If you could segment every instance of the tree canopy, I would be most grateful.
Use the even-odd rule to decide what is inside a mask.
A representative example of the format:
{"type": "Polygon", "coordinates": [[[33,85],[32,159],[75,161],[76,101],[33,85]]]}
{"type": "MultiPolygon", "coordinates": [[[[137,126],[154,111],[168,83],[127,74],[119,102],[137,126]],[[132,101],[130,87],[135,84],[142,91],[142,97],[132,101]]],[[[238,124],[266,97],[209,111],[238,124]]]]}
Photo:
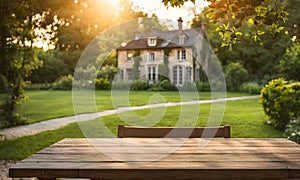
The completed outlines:
{"type": "MultiPolygon", "coordinates": [[[[284,25],[287,19],[288,14],[283,6],[280,6],[279,0],[220,0],[222,1],[214,0],[207,0],[210,4],[207,11],[207,17],[209,17],[211,22],[219,25],[216,29],[223,41],[221,46],[230,46],[240,40],[240,38],[245,33],[239,30],[246,24],[251,24],[256,27],[250,31],[251,36],[255,41],[260,40],[260,36],[266,33],[275,36],[279,33],[284,29],[284,25]]],[[[165,6],[182,6],[186,2],[190,1],[195,3],[195,0],[162,0],[165,6]]]]}

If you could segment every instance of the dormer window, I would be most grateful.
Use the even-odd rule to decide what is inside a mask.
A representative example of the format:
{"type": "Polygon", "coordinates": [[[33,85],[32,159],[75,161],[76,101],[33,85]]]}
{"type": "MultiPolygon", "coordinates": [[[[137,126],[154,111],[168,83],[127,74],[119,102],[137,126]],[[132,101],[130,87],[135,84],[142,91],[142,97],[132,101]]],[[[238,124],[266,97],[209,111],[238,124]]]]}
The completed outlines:
{"type": "Polygon", "coordinates": [[[148,41],[148,45],[151,46],[156,46],[156,38],[149,38],[148,41]]]}
{"type": "Polygon", "coordinates": [[[184,44],[185,37],[183,36],[179,36],[179,44],[184,44]]]}
{"type": "Polygon", "coordinates": [[[131,61],[133,58],[133,53],[127,53],[127,61],[131,61]]]}

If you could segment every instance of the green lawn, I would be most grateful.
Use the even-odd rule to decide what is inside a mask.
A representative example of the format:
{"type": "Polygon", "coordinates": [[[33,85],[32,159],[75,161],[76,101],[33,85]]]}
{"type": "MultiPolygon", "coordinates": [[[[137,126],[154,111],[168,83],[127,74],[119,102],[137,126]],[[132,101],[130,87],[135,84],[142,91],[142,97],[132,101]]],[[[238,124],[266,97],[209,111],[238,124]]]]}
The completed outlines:
{"type": "MultiPolygon", "coordinates": [[[[122,123],[144,125],[167,126],[175,126],[177,123],[183,126],[188,126],[196,123],[191,120],[193,113],[200,114],[196,121],[197,126],[205,126],[211,109],[211,104],[204,104],[199,107],[193,105],[183,106],[184,110],[183,110],[187,115],[182,117],[182,121],[178,121],[178,119],[182,110],[181,107],[168,107],[165,114],[163,113],[162,119],[158,121],[154,121],[153,117],[156,117],[157,113],[165,112],[160,108],[153,109],[153,113],[148,109],[137,111],[134,114],[129,112],[120,114],[120,116],[116,115],[107,116],[100,119],[82,123],[79,125],[76,123],[72,124],[60,129],[52,131],[40,133],[36,135],[24,137],[11,141],[6,141],[0,142],[0,159],[23,159],[44,148],[66,137],[84,137],[81,130],[85,131],[85,136],[90,137],[111,137],[116,135],[117,129],[117,125],[122,123]],[[107,127],[112,134],[105,133],[107,127]],[[137,114],[141,118],[136,118],[137,114]]],[[[252,100],[232,101],[227,103],[223,121],[221,123],[222,125],[229,124],[232,130],[232,137],[258,137],[262,138],[271,137],[282,137],[282,132],[277,131],[272,126],[266,125],[264,122],[268,119],[264,113],[260,104],[258,104],[258,99],[250,99],[252,100]]]]}
{"type": "MultiPolygon", "coordinates": [[[[194,92],[185,92],[182,96],[177,92],[165,92],[143,91],[130,91],[129,98],[126,96],[127,92],[125,91],[117,91],[112,97],[110,91],[95,91],[95,97],[96,107],[98,111],[113,109],[117,107],[132,106],[143,105],[151,103],[170,102],[175,102],[192,100],[201,99],[211,99],[211,95],[210,92],[200,92],[198,97],[194,92]],[[113,96],[113,100],[118,102],[113,107],[112,98],[113,96]]],[[[29,123],[37,122],[53,118],[69,116],[74,115],[74,112],[72,98],[72,91],[26,91],[26,94],[29,98],[29,100],[25,102],[20,110],[23,115],[28,119],[29,123]]],[[[84,104],[87,100],[86,95],[83,95],[77,98],[83,108],[80,108],[81,112],[75,111],[78,113],[89,112],[92,110],[84,108],[89,108],[89,106],[84,104]]],[[[243,96],[248,94],[242,93],[227,93],[227,97],[243,96]]],[[[217,97],[222,97],[222,96],[217,94],[217,97]]]]}

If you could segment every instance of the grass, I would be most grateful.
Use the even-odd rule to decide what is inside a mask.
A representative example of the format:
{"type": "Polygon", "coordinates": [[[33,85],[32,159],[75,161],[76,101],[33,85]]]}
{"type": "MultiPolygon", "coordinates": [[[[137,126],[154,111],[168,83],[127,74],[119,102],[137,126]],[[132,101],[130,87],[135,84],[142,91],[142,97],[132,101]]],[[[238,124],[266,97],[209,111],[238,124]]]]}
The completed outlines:
{"type": "MultiPolygon", "coordinates": [[[[110,91],[95,91],[95,93],[91,91],[87,91],[78,95],[75,99],[79,108],[76,109],[76,113],[80,113],[89,112],[98,110],[101,111],[111,109],[118,107],[132,106],[143,105],[151,103],[170,102],[175,102],[192,100],[203,99],[211,99],[211,95],[210,92],[200,92],[199,96],[193,92],[185,92],[182,96],[177,92],[165,92],[143,91],[130,91],[129,96],[126,91],[116,91],[112,96],[110,91]],[[96,106],[92,106],[94,102],[96,102],[96,106]],[[95,100],[91,96],[95,95],[95,100]]],[[[71,116],[75,114],[74,113],[72,98],[72,91],[26,91],[26,94],[30,99],[24,103],[22,107],[19,111],[28,119],[29,123],[32,123],[59,117],[71,116]]],[[[233,97],[246,95],[248,94],[242,93],[227,93],[226,97],[233,97]]],[[[217,94],[217,97],[222,97],[222,96],[217,94]]]]}
{"type": "MultiPolygon", "coordinates": [[[[57,130],[40,133],[36,135],[24,137],[11,141],[6,141],[0,142],[0,159],[14,159],[18,160],[23,159],[48,146],[64,138],[71,137],[109,137],[116,136],[117,128],[118,124],[152,125],[159,126],[173,126],[178,123],[181,126],[188,126],[196,123],[197,126],[205,126],[211,110],[211,104],[204,104],[199,107],[190,105],[181,107],[168,107],[165,111],[160,108],[152,109],[152,111],[148,109],[136,111],[133,113],[128,112],[117,115],[108,116],[91,121],[78,124],[76,123],[67,126],[57,130]],[[199,114],[197,121],[190,121],[194,117],[194,113],[199,114]],[[178,121],[182,109],[186,115],[182,116],[182,120],[178,121]],[[159,113],[162,113],[162,119],[158,121],[154,121],[155,118],[159,117],[159,113]]],[[[252,137],[263,138],[282,137],[282,132],[276,130],[271,126],[264,124],[267,118],[262,109],[261,105],[258,104],[258,99],[248,99],[250,100],[235,101],[227,102],[226,108],[223,121],[221,123],[222,125],[229,124],[232,130],[232,137],[252,137]]]]}

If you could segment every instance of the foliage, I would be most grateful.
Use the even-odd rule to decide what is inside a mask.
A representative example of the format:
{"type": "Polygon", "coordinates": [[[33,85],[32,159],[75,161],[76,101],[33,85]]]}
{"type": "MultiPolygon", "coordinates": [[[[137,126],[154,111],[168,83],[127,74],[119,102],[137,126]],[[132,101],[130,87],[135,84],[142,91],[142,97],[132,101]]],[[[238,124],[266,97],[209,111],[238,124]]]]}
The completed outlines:
{"type": "Polygon", "coordinates": [[[157,82],[156,84],[152,85],[152,90],[155,91],[177,91],[177,87],[168,80],[166,78],[165,80],[157,82]]]}
{"type": "Polygon", "coordinates": [[[105,65],[104,67],[103,65],[98,73],[97,77],[100,78],[108,79],[111,83],[112,82],[115,76],[118,71],[118,67],[117,69],[114,65],[105,65]]]}
{"type": "Polygon", "coordinates": [[[244,68],[242,64],[238,63],[229,63],[225,68],[225,77],[227,88],[230,91],[234,91],[238,90],[239,86],[244,82],[246,81],[248,77],[248,73],[246,69],[244,68]]]}
{"type": "Polygon", "coordinates": [[[63,76],[57,79],[53,84],[52,88],[55,90],[71,90],[72,88],[73,80],[73,76],[71,75],[65,75],[67,76],[63,76]]]}
{"type": "Polygon", "coordinates": [[[32,84],[30,83],[25,86],[25,90],[52,90],[52,83],[38,83],[32,84]]]}
{"type": "Polygon", "coordinates": [[[168,81],[169,77],[170,70],[169,67],[169,54],[171,50],[172,49],[165,48],[167,49],[163,49],[164,55],[163,60],[163,64],[159,64],[158,68],[159,76],[159,80],[162,81],[167,79],[168,81]]]}
{"type": "Polygon", "coordinates": [[[197,91],[196,85],[193,83],[189,82],[186,82],[182,85],[184,86],[178,87],[179,90],[186,91],[197,91]]]}
{"type": "Polygon", "coordinates": [[[209,82],[205,82],[199,81],[197,83],[196,81],[196,86],[199,92],[200,91],[210,91],[210,86],[209,82]]]}
{"type": "Polygon", "coordinates": [[[239,86],[239,91],[242,92],[248,93],[251,94],[260,94],[262,87],[262,86],[255,82],[249,82],[241,84],[240,88],[239,86]]]}
{"type": "Polygon", "coordinates": [[[67,75],[70,73],[68,69],[68,65],[64,63],[62,59],[61,58],[61,53],[57,50],[52,50],[45,52],[41,50],[36,50],[38,59],[42,61],[44,65],[40,68],[34,71],[33,71],[32,75],[27,79],[33,83],[51,83],[55,81],[57,79],[62,76],[67,75]]]}
{"type": "Polygon", "coordinates": [[[132,71],[132,74],[133,80],[138,80],[140,75],[139,69],[140,63],[142,60],[142,58],[140,56],[140,51],[136,51],[133,58],[134,60],[132,71]]]}
{"type": "Polygon", "coordinates": [[[278,78],[271,81],[262,89],[261,93],[260,102],[262,105],[266,114],[269,116],[270,122],[272,124],[277,128],[281,130],[285,130],[284,129],[290,120],[299,117],[300,113],[300,82],[294,83],[290,83],[282,78],[278,78]]]}
{"type": "Polygon", "coordinates": [[[95,81],[95,89],[100,90],[106,90],[110,89],[111,83],[110,85],[110,81],[106,78],[97,78],[95,81]]]}
{"type": "Polygon", "coordinates": [[[291,140],[299,144],[300,144],[300,117],[296,118],[298,119],[291,120],[289,124],[287,126],[284,134],[285,136],[286,137],[291,140]]]}
{"type": "Polygon", "coordinates": [[[289,80],[293,80],[300,81],[300,75],[299,77],[300,67],[300,43],[293,43],[293,45],[291,47],[287,48],[285,53],[279,61],[278,70],[279,68],[279,73],[285,78],[289,80]]]}
{"type": "MultiPolygon", "coordinates": [[[[279,1],[277,0],[270,0],[266,1],[256,0],[240,0],[222,1],[208,0],[210,4],[207,11],[208,12],[207,16],[216,24],[219,23],[219,25],[216,29],[223,41],[222,46],[230,46],[238,41],[240,36],[244,35],[239,29],[245,24],[250,24],[256,27],[255,31],[250,31],[252,37],[255,41],[260,40],[260,36],[266,33],[270,34],[274,36],[284,29],[284,23],[286,22],[288,14],[282,6],[278,5],[279,1]]],[[[171,5],[172,6],[180,6],[189,1],[195,3],[195,0],[162,0],[165,6],[171,5]]]]}
{"type": "Polygon", "coordinates": [[[112,90],[129,90],[132,83],[131,82],[123,81],[113,81],[112,84],[112,90]]]}
{"type": "Polygon", "coordinates": [[[149,83],[147,82],[149,81],[142,80],[136,79],[138,80],[134,80],[130,88],[132,90],[147,90],[151,87],[149,83]]]}

